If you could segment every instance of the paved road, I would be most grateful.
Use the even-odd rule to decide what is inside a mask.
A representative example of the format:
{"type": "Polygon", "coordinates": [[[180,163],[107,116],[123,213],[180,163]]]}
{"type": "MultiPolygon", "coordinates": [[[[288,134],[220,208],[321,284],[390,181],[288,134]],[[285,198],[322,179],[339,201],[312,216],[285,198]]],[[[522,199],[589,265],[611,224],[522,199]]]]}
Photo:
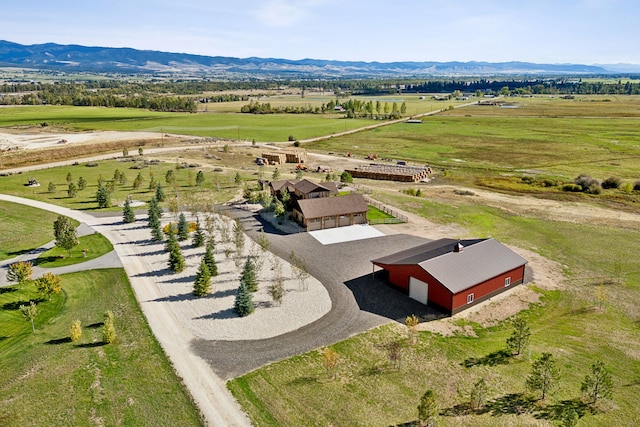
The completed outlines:
{"type": "Polygon", "coordinates": [[[193,341],[193,350],[208,362],[216,373],[223,379],[231,379],[269,363],[280,360],[331,344],[388,322],[395,320],[403,323],[408,315],[415,314],[423,320],[433,319],[443,316],[439,312],[410,299],[405,294],[392,288],[381,278],[372,278],[371,259],[390,254],[426,242],[423,238],[400,234],[323,246],[307,233],[285,235],[257,217],[253,213],[238,209],[231,209],[230,214],[240,218],[248,235],[256,240],[262,227],[270,240],[270,251],[288,261],[291,251],[304,260],[310,274],[321,282],[327,290],[332,302],[332,309],[320,319],[295,331],[269,339],[234,341],[210,341],[199,339],[193,341]]]}

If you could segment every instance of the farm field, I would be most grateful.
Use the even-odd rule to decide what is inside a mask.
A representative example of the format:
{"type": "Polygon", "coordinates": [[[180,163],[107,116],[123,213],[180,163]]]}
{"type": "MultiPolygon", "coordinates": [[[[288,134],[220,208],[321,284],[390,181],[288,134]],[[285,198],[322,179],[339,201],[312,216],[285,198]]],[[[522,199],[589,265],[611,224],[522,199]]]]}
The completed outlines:
{"type": "Polygon", "coordinates": [[[482,176],[486,174],[512,173],[529,171],[533,174],[570,180],[584,172],[602,180],[612,174],[628,180],[640,178],[640,146],[638,142],[638,127],[640,123],[640,98],[631,101],[593,102],[579,102],[572,100],[524,100],[522,107],[514,109],[480,106],[471,106],[424,118],[422,124],[401,123],[369,131],[306,144],[306,148],[319,151],[350,152],[365,156],[373,152],[380,157],[401,159],[430,164],[448,170],[455,176],[482,176]]]}
{"type": "Polygon", "coordinates": [[[182,134],[204,137],[269,142],[287,141],[290,135],[299,139],[303,139],[340,132],[372,124],[375,121],[360,119],[345,119],[332,115],[328,116],[301,114],[271,114],[261,115],[233,113],[226,114],[204,113],[193,114],[187,113],[170,113],[154,112],[138,109],[88,107],[40,106],[35,107],[3,108],[0,117],[0,127],[18,126],[33,127],[45,123],[71,131],[107,130],[118,131],[144,131],[182,134]]]}
{"type": "Polygon", "coordinates": [[[124,271],[120,269],[107,269],[62,275],[63,293],[53,296],[51,300],[38,302],[39,313],[35,321],[36,332],[32,333],[30,324],[21,315],[16,305],[39,299],[32,284],[2,288],[0,295],[0,322],[3,326],[0,352],[0,423],[4,426],[43,425],[66,425],[89,426],[99,422],[105,425],[202,425],[199,413],[149,329],[136,301],[124,271]],[[115,313],[116,341],[112,344],[102,344],[102,329],[103,312],[110,309],[115,313]],[[68,339],[70,324],[77,319],[81,320],[83,336],[76,344],[68,339]]]}
{"type": "Polygon", "coordinates": [[[385,346],[394,341],[407,342],[407,331],[399,325],[377,329],[331,346],[340,356],[337,379],[333,381],[325,369],[320,352],[313,352],[265,367],[230,382],[229,386],[257,425],[296,425],[303,421],[319,425],[406,425],[416,420],[418,400],[428,387],[436,392],[441,410],[437,425],[458,426],[552,425],[560,421],[563,412],[571,406],[580,414],[580,426],[632,425],[640,413],[635,401],[640,377],[640,343],[637,338],[640,296],[640,264],[628,255],[640,249],[640,231],[614,227],[595,227],[514,215],[498,209],[479,206],[464,201],[454,205],[393,193],[375,193],[374,197],[437,222],[463,224],[472,236],[493,236],[504,242],[531,249],[562,264],[566,278],[558,277],[559,290],[539,289],[541,303],[524,312],[533,332],[529,351],[519,358],[508,358],[500,353],[511,330],[508,321],[495,325],[462,318],[453,323],[461,327],[470,327],[473,332],[444,337],[428,332],[421,332],[418,345],[404,345],[400,370],[391,367],[385,346]],[[615,389],[612,401],[604,412],[592,412],[579,401],[581,383],[591,364],[600,359],[613,371],[615,389]],[[562,373],[557,390],[544,402],[526,396],[524,382],[533,360],[546,351],[554,353],[562,373]],[[464,409],[472,385],[483,377],[489,386],[486,408],[476,412],[464,409]],[[597,289],[605,283],[606,303],[601,307],[595,303],[597,289]],[[625,248],[615,244],[621,239],[631,244],[625,248]],[[620,270],[621,283],[615,278],[620,270]]]}

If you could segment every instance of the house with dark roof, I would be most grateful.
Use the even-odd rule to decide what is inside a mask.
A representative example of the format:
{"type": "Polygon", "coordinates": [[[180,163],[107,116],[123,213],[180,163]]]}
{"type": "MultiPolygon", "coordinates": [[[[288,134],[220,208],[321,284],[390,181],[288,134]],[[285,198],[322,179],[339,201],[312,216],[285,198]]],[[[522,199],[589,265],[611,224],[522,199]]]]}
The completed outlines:
{"type": "Polygon", "coordinates": [[[437,240],[386,256],[372,260],[375,272],[376,266],[382,268],[389,282],[393,285],[407,292],[411,298],[428,305],[434,306],[452,315],[483,301],[522,283],[524,279],[526,260],[496,240],[491,238],[466,240],[444,239],[437,240]]]}
{"type": "Polygon", "coordinates": [[[334,197],[322,197],[303,199],[299,199],[295,204],[293,210],[293,215],[296,221],[298,222],[309,231],[367,223],[366,215],[368,210],[368,204],[362,196],[358,194],[351,194],[346,196],[334,197]]]}

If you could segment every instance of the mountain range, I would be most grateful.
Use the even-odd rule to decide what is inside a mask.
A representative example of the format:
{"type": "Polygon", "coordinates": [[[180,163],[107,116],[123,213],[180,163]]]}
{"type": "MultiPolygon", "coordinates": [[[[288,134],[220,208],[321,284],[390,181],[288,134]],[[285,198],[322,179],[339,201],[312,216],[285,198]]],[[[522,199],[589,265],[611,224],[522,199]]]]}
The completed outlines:
{"type": "Polygon", "coordinates": [[[431,61],[417,62],[374,62],[340,61],[309,59],[293,60],[270,58],[241,58],[175,53],[127,48],[93,47],[74,45],[63,45],[53,43],[26,45],[0,40],[0,67],[16,67],[73,72],[81,72],[168,75],[190,75],[217,78],[338,78],[460,76],[539,75],[572,75],[599,75],[625,73],[640,73],[640,66],[628,64],[596,65],[566,64],[541,64],[525,62],[435,62],[431,61]]]}

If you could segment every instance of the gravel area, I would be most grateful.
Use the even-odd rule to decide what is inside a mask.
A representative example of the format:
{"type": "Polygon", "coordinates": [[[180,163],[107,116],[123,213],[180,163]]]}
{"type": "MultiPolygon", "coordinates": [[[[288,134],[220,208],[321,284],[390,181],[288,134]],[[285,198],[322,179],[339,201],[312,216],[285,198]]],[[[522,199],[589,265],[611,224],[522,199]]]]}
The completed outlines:
{"type": "MultiPolygon", "coordinates": [[[[292,331],[318,319],[331,309],[331,301],[326,290],[318,280],[312,277],[305,280],[303,285],[295,276],[289,263],[279,259],[270,252],[263,252],[255,242],[245,236],[245,246],[239,267],[235,264],[235,254],[225,255],[226,250],[235,252],[235,246],[232,242],[224,244],[219,228],[215,236],[216,246],[215,257],[219,274],[212,279],[212,292],[204,297],[195,297],[192,292],[196,273],[205,251],[204,247],[194,248],[189,240],[180,243],[187,266],[183,272],[173,273],[167,267],[168,256],[164,242],[159,243],[145,242],[150,237],[149,228],[140,226],[147,221],[146,217],[139,217],[137,223],[117,225],[117,230],[128,238],[130,243],[138,246],[140,255],[146,258],[150,270],[142,274],[153,278],[161,295],[156,301],[169,303],[167,307],[196,337],[208,340],[248,340],[268,338],[292,331]],[[250,315],[242,318],[237,315],[233,308],[241,274],[246,258],[250,254],[259,256],[257,263],[262,267],[256,271],[260,289],[252,295],[256,310],[250,315]],[[276,277],[275,263],[279,263],[284,278],[285,292],[281,305],[275,304],[267,289],[276,277]]],[[[231,228],[231,219],[216,215],[218,225],[231,228]]],[[[169,222],[165,213],[164,223],[169,222]]]]}

